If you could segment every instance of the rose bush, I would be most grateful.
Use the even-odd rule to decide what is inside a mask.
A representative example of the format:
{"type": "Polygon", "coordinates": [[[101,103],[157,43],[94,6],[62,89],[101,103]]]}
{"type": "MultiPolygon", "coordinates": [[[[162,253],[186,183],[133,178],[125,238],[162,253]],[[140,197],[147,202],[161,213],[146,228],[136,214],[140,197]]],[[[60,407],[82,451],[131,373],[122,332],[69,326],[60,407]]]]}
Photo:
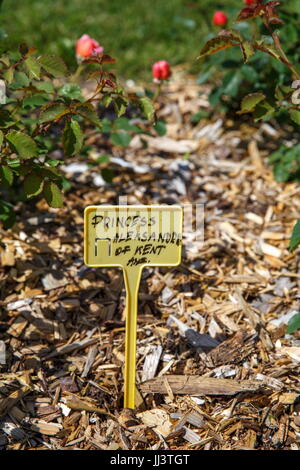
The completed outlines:
{"type": "MultiPolygon", "coordinates": [[[[299,11],[297,2],[292,0],[279,11],[280,2],[272,1],[256,0],[241,10],[236,20],[236,24],[256,21],[252,34],[246,37],[237,29],[222,30],[217,37],[209,39],[200,52],[200,58],[213,55],[217,52],[224,50],[236,50],[241,51],[245,66],[245,73],[234,64],[234,70],[232,75],[224,75],[225,88],[214,91],[216,98],[222,98],[223,94],[229,95],[236,100],[241,90],[245,93],[245,84],[252,74],[253,78],[246,86],[247,93],[241,100],[238,114],[253,113],[255,121],[267,120],[275,117],[279,119],[283,116],[289,118],[291,122],[298,126],[300,122],[300,110],[299,89],[300,79],[298,37],[299,11]],[[288,22],[285,22],[285,12],[288,17],[288,22]],[[282,26],[282,30],[278,31],[278,26],[282,26]],[[283,45],[286,40],[286,49],[283,45]],[[249,64],[255,64],[253,68],[249,64]],[[255,58],[259,62],[254,62],[255,58]]],[[[282,146],[279,150],[271,155],[270,160],[274,167],[276,179],[284,181],[300,176],[300,144],[293,147],[282,146]]],[[[300,243],[300,220],[294,228],[290,243],[290,250],[295,249],[300,243]]]]}
{"type": "MultiPolygon", "coordinates": [[[[25,45],[21,45],[18,52],[6,52],[0,56],[0,83],[2,90],[0,113],[0,144],[1,154],[0,177],[0,217],[5,227],[9,227],[14,223],[15,217],[14,207],[20,201],[39,196],[44,198],[51,207],[61,207],[63,203],[63,190],[68,189],[69,183],[59,169],[64,159],[79,155],[84,143],[86,129],[94,128],[98,132],[106,132],[104,120],[99,117],[98,108],[114,107],[116,121],[124,115],[129,103],[140,108],[148,120],[153,118],[153,108],[150,99],[144,96],[140,98],[133,94],[129,98],[117,82],[115,75],[104,68],[115,61],[108,55],[99,53],[100,47],[96,41],[88,42],[88,36],[83,36],[76,45],[76,50],[82,55],[90,54],[81,64],[87,68],[87,79],[93,80],[95,87],[89,98],[84,98],[81,87],[68,78],[67,67],[61,58],[48,54],[38,55],[36,50],[25,45]]],[[[124,142],[124,123],[111,132],[120,147],[124,142]]],[[[129,130],[139,132],[139,127],[129,130]]]]}

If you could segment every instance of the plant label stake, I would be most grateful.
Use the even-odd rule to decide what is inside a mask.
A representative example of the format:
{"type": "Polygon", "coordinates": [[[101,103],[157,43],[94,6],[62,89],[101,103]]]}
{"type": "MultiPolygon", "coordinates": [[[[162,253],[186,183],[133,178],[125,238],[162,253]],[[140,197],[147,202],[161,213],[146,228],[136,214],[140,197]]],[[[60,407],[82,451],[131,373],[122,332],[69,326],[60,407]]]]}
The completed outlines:
{"type": "Polygon", "coordinates": [[[181,206],[110,206],[106,206],[90,206],[85,209],[84,218],[84,260],[86,265],[93,267],[121,267],[123,271],[126,293],[126,330],[125,351],[124,408],[135,408],[136,345],[138,292],[143,266],[175,266],[179,264],[181,259],[182,233],[183,220],[181,206]]]}

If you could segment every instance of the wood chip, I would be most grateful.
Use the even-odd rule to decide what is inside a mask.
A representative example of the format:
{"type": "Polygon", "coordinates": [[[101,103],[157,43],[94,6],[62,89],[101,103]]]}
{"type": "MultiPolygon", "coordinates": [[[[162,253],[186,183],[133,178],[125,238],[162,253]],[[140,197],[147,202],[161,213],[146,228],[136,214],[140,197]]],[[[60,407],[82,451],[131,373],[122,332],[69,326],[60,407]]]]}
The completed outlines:
{"type": "MultiPolygon", "coordinates": [[[[173,394],[202,395],[217,395],[232,396],[241,392],[258,392],[262,390],[262,386],[261,382],[248,380],[244,381],[239,381],[227,379],[203,378],[204,377],[193,376],[167,375],[167,378],[173,394]]],[[[167,392],[163,377],[157,377],[140,385],[141,390],[145,393],[159,393],[166,394],[167,392]]]]}

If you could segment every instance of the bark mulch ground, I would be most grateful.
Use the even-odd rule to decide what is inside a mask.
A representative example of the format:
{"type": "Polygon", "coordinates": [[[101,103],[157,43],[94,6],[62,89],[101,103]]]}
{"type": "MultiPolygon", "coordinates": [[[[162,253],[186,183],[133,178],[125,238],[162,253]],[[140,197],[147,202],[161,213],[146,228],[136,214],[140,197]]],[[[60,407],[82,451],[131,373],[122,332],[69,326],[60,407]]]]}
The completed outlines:
{"type": "MultiPolygon", "coordinates": [[[[299,311],[300,253],[289,253],[287,247],[292,228],[300,213],[300,189],[296,183],[280,184],[275,181],[265,159],[284,135],[275,125],[263,124],[257,127],[220,116],[191,125],[191,115],[208,106],[206,93],[187,76],[172,80],[160,101],[158,115],[167,121],[167,136],[146,139],[148,147],[137,136],[126,151],[112,149],[112,159],[108,165],[116,174],[112,184],[103,184],[96,166],[87,166],[84,158],[73,167],[67,161],[65,169],[73,184],[62,210],[49,209],[43,201],[20,205],[17,223],[13,229],[2,233],[0,282],[1,296],[0,338],[6,349],[6,363],[0,366],[0,448],[12,449],[300,449],[300,333],[286,335],[288,319],[299,311]],[[90,269],[83,265],[83,209],[90,204],[118,204],[119,195],[127,196],[129,204],[192,204],[204,207],[205,225],[203,242],[201,228],[185,234],[182,264],[175,268],[149,268],[144,270],[140,289],[137,346],[137,410],[123,410],[124,324],[125,295],[122,274],[119,269],[90,269]]],[[[91,158],[99,156],[106,144],[101,136],[90,136],[90,142],[97,150],[91,158]]]]}

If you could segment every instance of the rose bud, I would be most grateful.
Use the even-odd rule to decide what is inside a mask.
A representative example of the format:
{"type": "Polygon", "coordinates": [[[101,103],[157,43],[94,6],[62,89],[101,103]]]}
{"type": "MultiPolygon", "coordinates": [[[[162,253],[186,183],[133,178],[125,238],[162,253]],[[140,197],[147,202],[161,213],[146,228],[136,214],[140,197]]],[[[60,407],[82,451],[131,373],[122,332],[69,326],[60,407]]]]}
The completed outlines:
{"type": "Polygon", "coordinates": [[[166,80],[170,77],[172,72],[171,71],[170,64],[166,61],[164,59],[153,64],[152,69],[152,73],[155,80],[166,80]]]}
{"type": "Polygon", "coordinates": [[[218,26],[225,26],[227,23],[228,22],[228,18],[226,14],[222,11],[216,11],[213,16],[213,23],[218,26]]]}
{"type": "Polygon", "coordinates": [[[76,54],[78,58],[87,58],[93,55],[99,54],[103,54],[104,49],[96,40],[92,39],[89,35],[85,34],[76,42],[76,54]]]}

